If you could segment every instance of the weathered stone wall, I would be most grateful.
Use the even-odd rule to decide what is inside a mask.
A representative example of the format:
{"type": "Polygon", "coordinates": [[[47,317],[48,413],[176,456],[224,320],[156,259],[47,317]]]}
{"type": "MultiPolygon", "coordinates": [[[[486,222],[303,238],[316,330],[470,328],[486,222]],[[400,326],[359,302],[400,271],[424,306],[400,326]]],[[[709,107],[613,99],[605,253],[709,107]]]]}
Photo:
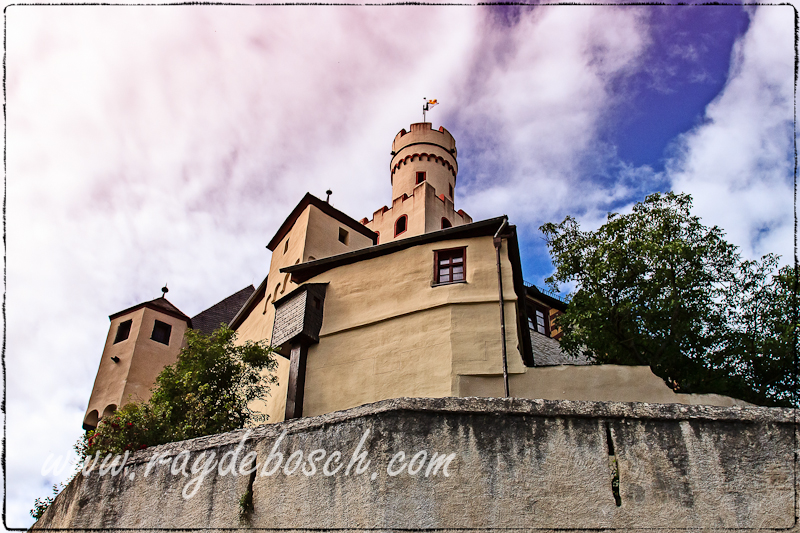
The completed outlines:
{"type": "Polygon", "coordinates": [[[96,467],[85,477],[79,476],[59,496],[34,528],[214,528],[423,530],[427,529],[510,528],[584,531],[610,528],[625,531],[653,529],[797,530],[795,456],[797,438],[795,412],[787,409],[468,398],[394,399],[335,413],[255,428],[241,445],[245,430],[139,451],[118,476],[100,475],[96,467]],[[220,475],[218,465],[199,484],[205,451],[224,458],[221,468],[227,468],[238,448],[237,475],[220,475]],[[251,487],[254,507],[242,516],[240,501],[251,487]],[[618,506],[612,483],[612,469],[618,469],[618,506]],[[254,458],[259,468],[251,474],[246,473],[254,458]],[[196,493],[188,499],[181,494],[196,488],[196,493]],[[185,461],[188,478],[178,473],[185,461]]]}

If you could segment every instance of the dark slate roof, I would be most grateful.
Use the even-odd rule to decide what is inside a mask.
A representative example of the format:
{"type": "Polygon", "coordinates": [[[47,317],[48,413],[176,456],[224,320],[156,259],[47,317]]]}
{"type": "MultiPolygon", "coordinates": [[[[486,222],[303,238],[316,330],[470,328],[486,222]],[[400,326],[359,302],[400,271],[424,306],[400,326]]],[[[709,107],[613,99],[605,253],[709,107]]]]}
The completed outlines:
{"type": "Polygon", "coordinates": [[[230,324],[232,320],[255,290],[252,284],[231,295],[214,305],[198,314],[191,319],[194,329],[206,334],[210,334],[219,327],[221,323],[230,324]]]}
{"type": "Polygon", "coordinates": [[[588,365],[592,363],[584,356],[573,357],[562,351],[560,345],[559,341],[536,332],[530,329],[530,335],[533,353],[533,359],[536,367],[545,366],[570,365],[588,365]]]}
{"type": "Polygon", "coordinates": [[[129,313],[143,307],[147,307],[163,313],[186,321],[191,326],[191,319],[162,296],[150,301],[141,303],[113,314],[108,317],[112,320],[118,317],[129,313]]]}

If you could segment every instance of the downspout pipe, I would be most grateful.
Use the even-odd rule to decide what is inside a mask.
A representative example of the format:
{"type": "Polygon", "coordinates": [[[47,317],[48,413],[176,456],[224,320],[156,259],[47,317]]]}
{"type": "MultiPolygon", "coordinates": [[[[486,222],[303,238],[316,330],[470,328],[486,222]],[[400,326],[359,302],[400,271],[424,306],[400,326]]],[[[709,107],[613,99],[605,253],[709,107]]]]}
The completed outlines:
{"type": "Polygon", "coordinates": [[[504,215],[503,222],[493,237],[493,241],[496,251],[496,257],[498,280],[500,314],[501,338],[502,364],[503,368],[504,390],[506,399],[510,396],[506,344],[504,305],[501,265],[501,257],[500,253],[502,242],[501,232],[508,226],[508,218],[504,215]]]}

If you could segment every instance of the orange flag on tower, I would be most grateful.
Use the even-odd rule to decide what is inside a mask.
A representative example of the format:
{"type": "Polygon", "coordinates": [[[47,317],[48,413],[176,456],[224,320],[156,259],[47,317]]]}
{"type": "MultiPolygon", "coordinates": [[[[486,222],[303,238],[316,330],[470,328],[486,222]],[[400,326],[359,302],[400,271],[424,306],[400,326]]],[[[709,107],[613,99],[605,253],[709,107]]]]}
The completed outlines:
{"type": "Polygon", "coordinates": [[[431,99],[423,98],[426,102],[423,107],[423,122],[426,122],[426,112],[431,108],[438,104],[438,100],[436,99],[431,99]]]}

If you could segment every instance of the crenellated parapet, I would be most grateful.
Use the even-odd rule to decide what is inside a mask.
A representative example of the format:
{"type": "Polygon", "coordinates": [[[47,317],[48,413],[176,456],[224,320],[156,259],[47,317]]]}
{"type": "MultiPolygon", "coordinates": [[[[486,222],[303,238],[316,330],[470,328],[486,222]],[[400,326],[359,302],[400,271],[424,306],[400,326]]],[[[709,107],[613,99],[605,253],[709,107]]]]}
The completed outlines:
{"type": "Polygon", "coordinates": [[[393,181],[395,173],[403,166],[409,163],[413,163],[415,160],[420,161],[432,161],[443,166],[449,170],[453,177],[454,182],[457,174],[457,167],[452,164],[443,157],[435,154],[423,153],[408,154],[400,160],[395,163],[391,170],[392,180],[393,181]]]}

